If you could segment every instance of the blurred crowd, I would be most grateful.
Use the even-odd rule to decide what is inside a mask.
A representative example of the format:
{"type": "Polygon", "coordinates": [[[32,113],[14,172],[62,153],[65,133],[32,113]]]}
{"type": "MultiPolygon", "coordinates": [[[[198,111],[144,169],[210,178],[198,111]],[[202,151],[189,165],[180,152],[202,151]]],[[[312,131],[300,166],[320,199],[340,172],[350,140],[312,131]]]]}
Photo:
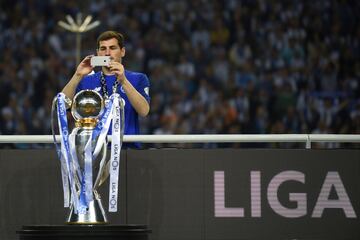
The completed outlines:
{"type": "MultiPolygon", "coordinates": [[[[76,47],[75,34],[66,31],[56,24],[68,14],[74,17],[81,11],[83,18],[89,14],[102,22],[100,26],[82,35],[82,56],[95,53],[97,35],[104,30],[116,30],[125,34],[126,42],[125,69],[147,73],[151,83],[151,111],[148,117],[141,119],[142,134],[285,134],[318,133],[360,134],[360,2],[356,0],[279,1],[257,0],[183,0],[121,0],[86,0],[82,1],[40,0],[1,0],[0,13],[0,134],[51,134],[50,113],[52,99],[64,86],[71,77],[76,67],[75,52],[76,47]]],[[[265,144],[231,144],[171,145],[177,147],[303,147],[303,144],[285,143],[275,145],[265,144]]],[[[317,147],[359,147],[354,144],[323,143],[317,147]]],[[[169,145],[151,145],[159,148],[169,145]]],[[[17,144],[18,148],[30,146],[17,144]]]]}

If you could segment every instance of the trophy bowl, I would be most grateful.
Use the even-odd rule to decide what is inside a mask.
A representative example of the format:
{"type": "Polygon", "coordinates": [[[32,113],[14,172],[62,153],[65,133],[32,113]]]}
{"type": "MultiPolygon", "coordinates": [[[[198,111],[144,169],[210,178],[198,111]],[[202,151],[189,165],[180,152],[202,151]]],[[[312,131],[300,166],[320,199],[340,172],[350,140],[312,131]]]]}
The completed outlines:
{"type": "Polygon", "coordinates": [[[93,90],[82,90],[75,95],[73,100],[71,112],[76,122],[76,127],[90,128],[94,128],[99,118],[102,114],[104,110],[104,102],[102,96],[97,92],[93,90]]]}

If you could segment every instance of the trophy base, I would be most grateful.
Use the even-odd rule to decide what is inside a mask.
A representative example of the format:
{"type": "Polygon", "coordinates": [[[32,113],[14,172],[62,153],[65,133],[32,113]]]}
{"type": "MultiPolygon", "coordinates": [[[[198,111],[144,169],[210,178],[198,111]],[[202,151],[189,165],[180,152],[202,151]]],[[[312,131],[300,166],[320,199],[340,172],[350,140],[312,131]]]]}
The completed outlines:
{"type": "Polygon", "coordinates": [[[66,221],[65,223],[71,225],[89,225],[106,224],[108,223],[105,212],[100,199],[95,199],[89,203],[89,207],[87,212],[84,214],[79,214],[75,213],[74,209],[72,206],[71,208],[69,216],[66,221]]]}
{"type": "Polygon", "coordinates": [[[151,232],[146,225],[138,225],[133,224],[129,225],[43,225],[23,226],[21,230],[17,231],[18,239],[21,240],[90,240],[88,239],[94,240],[148,240],[151,232]]]}

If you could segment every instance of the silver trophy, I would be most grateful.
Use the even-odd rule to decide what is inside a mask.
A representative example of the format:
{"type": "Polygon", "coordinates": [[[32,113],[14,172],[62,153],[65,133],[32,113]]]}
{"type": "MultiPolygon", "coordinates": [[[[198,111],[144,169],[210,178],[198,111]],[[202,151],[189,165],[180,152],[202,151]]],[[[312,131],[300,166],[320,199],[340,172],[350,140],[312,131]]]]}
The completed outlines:
{"type": "MultiPolygon", "coordinates": [[[[72,115],[75,120],[75,126],[69,137],[68,151],[72,160],[71,164],[67,165],[67,169],[75,169],[72,171],[66,171],[66,164],[62,162],[62,171],[67,172],[62,174],[64,183],[68,184],[68,179],[70,179],[70,186],[72,180],[74,188],[72,190],[70,195],[75,195],[70,197],[70,212],[65,223],[70,224],[106,224],[108,220],[98,192],[99,188],[109,175],[109,163],[111,162],[106,160],[107,154],[107,142],[105,139],[99,149],[99,136],[95,138],[92,137],[93,132],[104,112],[104,101],[102,97],[98,92],[91,90],[84,90],[77,93],[74,97],[73,101],[65,97],[65,104],[68,109],[71,105],[71,111],[72,115]],[[79,205],[84,196],[85,163],[86,159],[85,154],[87,144],[90,138],[92,155],[95,152],[92,162],[91,173],[93,186],[91,190],[87,189],[87,195],[92,194],[92,201],[87,201],[86,207],[83,211],[79,211],[73,199],[79,199],[79,205]],[[95,149],[96,145],[98,150],[95,149]],[[69,178],[70,173],[71,179],[69,178]]],[[[53,110],[55,107],[55,103],[57,99],[54,99],[53,106],[53,110]]],[[[60,151],[66,151],[62,149],[60,151]]],[[[59,128],[60,130],[60,121],[59,128]]],[[[53,133],[54,135],[54,126],[53,133]]]]}
{"type": "MultiPolygon", "coordinates": [[[[72,132],[75,136],[75,144],[77,157],[82,173],[84,169],[84,148],[92,134],[92,131],[96,125],[98,120],[102,113],[104,108],[104,102],[100,94],[95,91],[89,90],[84,90],[75,95],[72,103],[71,112],[75,120],[75,127],[72,132]]],[[[93,201],[90,202],[87,211],[84,213],[75,213],[73,206],[71,207],[69,217],[68,215],[67,223],[72,224],[101,224],[107,222],[106,214],[102,205],[100,196],[97,191],[98,188],[108,175],[108,171],[104,171],[106,168],[99,169],[100,163],[105,161],[106,155],[106,144],[105,142],[100,153],[93,162],[93,173],[94,181],[93,192],[94,196],[93,201]]],[[[75,180],[76,184],[79,188],[78,191],[80,192],[80,182],[78,175],[74,175],[76,176],[75,180]]],[[[96,145],[96,138],[92,143],[93,149],[96,145]]]]}

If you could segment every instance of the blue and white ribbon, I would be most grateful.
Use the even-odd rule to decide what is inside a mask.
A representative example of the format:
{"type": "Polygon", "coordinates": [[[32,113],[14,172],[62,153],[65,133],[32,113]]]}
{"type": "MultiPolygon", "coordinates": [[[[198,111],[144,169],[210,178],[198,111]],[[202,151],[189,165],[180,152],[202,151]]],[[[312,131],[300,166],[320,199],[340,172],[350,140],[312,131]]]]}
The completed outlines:
{"type": "MultiPolygon", "coordinates": [[[[67,168],[66,163],[62,156],[61,151],[61,150],[58,143],[57,143],[55,130],[54,115],[55,111],[57,108],[57,104],[58,100],[57,95],[53,100],[52,104],[51,115],[51,124],[53,139],[57,154],[61,164],[61,176],[63,189],[64,207],[68,207],[69,205],[69,197],[70,199],[69,192],[69,186],[67,174],[67,168]]],[[[56,111],[57,116],[58,116],[58,112],[56,111]]]]}
{"type": "Polygon", "coordinates": [[[92,160],[93,162],[92,155],[92,140],[91,136],[90,136],[84,150],[84,182],[83,180],[81,194],[85,193],[86,205],[88,205],[93,199],[93,187],[92,160]]]}
{"type": "Polygon", "coordinates": [[[67,120],[65,102],[65,96],[62,92],[57,95],[57,107],[58,121],[59,129],[61,137],[61,158],[60,156],[63,181],[64,197],[64,206],[69,208],[69,188],[71,192],[71,202],[73,203],[75,211],[77,209],[78,201],[75,184],[73,166],[70,152],[68,124],[67,120]],[[67,182],[67,180],[65,176],[69,177],[67,182]],[[71,185],[69,187],[68,183],[71,185]]]}
{"type": "Polygon", "coordinates": [[[70,153],[72,161],[73,166],[77,175],[79,183],[83,182],[82,181],[82,173],[79,164],[76,149],[76,142],[75,142],[77,134],[80,128],[77,127],[76,129],[75,127],[69,136],[70,149],[70,153]]]}
{"type": "Polygon", "coordinates": [[[109,170],[110,174],[109,193],[109,212],[117,212],[118,198],[118,183],[119,179],[120,157],[120,152],[122,143],[121,140],[121,119],[120,121],[121,114],[121,110],[119,104],[119,99],[116,97],[114,101],[113,115],[112,128],[112,135],[111,154],[109,170]]]}

